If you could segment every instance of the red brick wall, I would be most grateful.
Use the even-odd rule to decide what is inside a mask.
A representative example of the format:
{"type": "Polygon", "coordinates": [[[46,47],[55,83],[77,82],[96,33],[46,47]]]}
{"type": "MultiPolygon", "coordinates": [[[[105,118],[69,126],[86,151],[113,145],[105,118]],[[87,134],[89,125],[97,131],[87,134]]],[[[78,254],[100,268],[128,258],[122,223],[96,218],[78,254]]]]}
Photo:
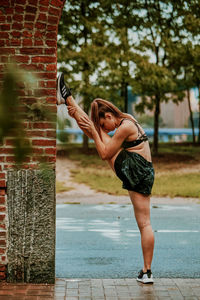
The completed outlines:
{"type": "MultiPolygon", "coordinates": [[[[65,0],[0,0],[0,81],[2,80],[4,63],[9,63],[13,58],[19,66],[31,72],[39,77],[39,81],[38,90],[45,96],[47,105],[56,113],[56,91],[57,59],[57,29],[62,10],[65,0]]],[[[33,148],[33,154],[28,158],[26,163],[22,168],[32,168],[38,164],[38,155],[46,156],[46,161],[52,163],[52,167],[55,168],[56,152],[56,133],[55,126],[48,122],[34,121],[28,121],[24,124],[28,135],[31,139],[33,148]]],[[[7,233],[6,179],[6,170],[13,167],[14,163],[14,158],[12,152],[12,141],[8,138],[0,148],[0,279],[5,279],[6,275],[6,266],[7,262],[6,251],[7,241],[6,237],[7,233]]],[[[21,101],[31,103],[35,101],[32,95],[28,95],[21,89],[21,101]]]]}

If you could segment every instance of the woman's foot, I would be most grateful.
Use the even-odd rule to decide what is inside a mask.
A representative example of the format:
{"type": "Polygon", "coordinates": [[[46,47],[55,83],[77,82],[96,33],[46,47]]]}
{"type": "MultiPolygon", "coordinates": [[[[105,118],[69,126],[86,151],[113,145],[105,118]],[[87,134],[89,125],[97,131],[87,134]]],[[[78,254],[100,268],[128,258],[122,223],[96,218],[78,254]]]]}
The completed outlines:
{"type": "Polygon", "coordinates": [[[66,101],[68,97],[72,95],[70,90],[67,86],[64,81],[64,75],[63,73],[59,75],[57,79],[57,103],[58,105],[62,104],[66,104],[67,106],[67,101],[66,101]]]}
{"type": "Polygon", "coordinates": [[[151,270],[147,270],[147,272],[143,272],[143,270],[141,270],[138,275],[137,280],[137,281],[141,282],[145,284],[149,283],[153,283],[154,282],[153,277],[151,270]]]}

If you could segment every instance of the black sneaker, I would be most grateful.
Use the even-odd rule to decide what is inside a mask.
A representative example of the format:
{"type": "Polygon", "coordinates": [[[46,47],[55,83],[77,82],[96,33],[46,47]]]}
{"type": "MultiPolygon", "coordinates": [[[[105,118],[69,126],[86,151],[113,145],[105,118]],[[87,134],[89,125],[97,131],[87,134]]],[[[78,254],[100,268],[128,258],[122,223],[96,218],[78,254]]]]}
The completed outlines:
{"type": "Polygon", "coordinates": [[[70,90],[66,85],[64,81],[64,75],[63,73],[59,75],[57,79],[57,103],[58,105],[62,104],[66,104],[67,106],[66,100],[68,97],[72,95],[70,90]]]}
{"type": "Polygon", "coordinates": [[[138,275],[137,280],[137,281],[141,282],[145,284],[149,283],[153,283],[154,282],[153,277],[151,270],[146,270],[148,271],[144,273],[143,270],[141,270],[138,275]]]}

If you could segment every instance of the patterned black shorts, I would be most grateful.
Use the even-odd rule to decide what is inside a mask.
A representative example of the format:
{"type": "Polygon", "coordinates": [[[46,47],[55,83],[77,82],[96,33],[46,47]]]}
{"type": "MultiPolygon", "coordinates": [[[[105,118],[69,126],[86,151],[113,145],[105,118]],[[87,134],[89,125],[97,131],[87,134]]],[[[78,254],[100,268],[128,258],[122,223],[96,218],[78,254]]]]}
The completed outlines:
{"type": "Polygon", "coordinates": [[[154,169],[152,163],[147,161],[144,157],[134,152],[130,152],[126,150],[122,150],[118,155],[116,159],[115,158],[114,166],[116,174],[121,180],[123,184],[122,187],[130,191],[135,191],[142,194],[149,195],[151,194],[152,187],[154,182],[154,169]]]}

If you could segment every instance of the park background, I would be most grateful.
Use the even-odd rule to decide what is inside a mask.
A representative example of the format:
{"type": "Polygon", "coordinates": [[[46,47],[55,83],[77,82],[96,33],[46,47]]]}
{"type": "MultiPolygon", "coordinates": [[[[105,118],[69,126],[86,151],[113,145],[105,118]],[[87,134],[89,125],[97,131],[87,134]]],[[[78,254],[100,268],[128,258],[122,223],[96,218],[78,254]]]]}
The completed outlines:
{"type": "MultiPolygon", "coordinates": [[[[96,181],[99,189],[102,177],[112,181],[113,177],[105,164],[99,159],[92,143],[84,135],[82,144],[78,145],[71,142],[69,132],[72,120],[65,121],[65,117],[57,118],[56,97],[56,83],[57,71],[64,72],[66,80],[73,90],[73,94],[88,114],[91,101],[98,96],[112,101],[124,111],[128,111],[130,103],[134,102],[133,113],[144,128],[152,128],[151,146],[156,174],[154,195],[170,196],[172,203],[175,196],[199,199],[199,149],[200,137],[199,64],[199,1],[152,1],[148,0],[128,1],[68,1],[63,9],[65,1],[57,0],[2,0],[0,4],[1,37],[0,78],[1,85],[0,114],[0,229],[0,279],[17,282],[55,282],[55,164],[61,156],[76,162],[76,166],[72,173],[74,181],[83,182],[97,190],[96,181]],[[184,133],[185,141],[176,140],[165,144],[160,138],[159,132],[166,123],[163,113],[165,105],[172,108],[166,111],[167,116],[172,116],[176,109],[184,108],[174,116],[184,116],[181,130],[190,130],[190,137],[184,133]],[[56,127],[58,145],[56,146],[56,127]],[[128,101],[130,96],[134,101],[128,101]]],[[[108,193],[123,193],[118,182],[114,182],[110,191],[103,181],[101,189],[108,193]]],[[[62,189],[71,189],[66,180],[57,183],[59,195],[62,189]]],[[[61,107],[57,109],[63,112],[67,108],[61,107]]]]}
{"type": "MultiPolygon", "coordinates": [[[[101,1],[72,1],[65,6],[59,26],[58,37],[58,71],[65,73],[65,79],[71,88],[76,99],[86,112],[90,114],[90,104],[94,98],[104,98],[114,103],[123,111],[131,114],[138,120],[145,130],[150,140],[156,174],[153,196],[171,196],[200,197],[199,172],[199,126],[200,122],[199,79],[199,31],[196,26],[199,21],[195,2],[153,1],[118,1],[102,3],[101,1]]],[[[105,163],[100,161],[95,151],[92,141],[82,134],[75,121],[68,115],[66,106],[62,105],[58,108],[57,143],[58,154],[62,153],[71,159],[77,161],[80,167],[72,171],[73,179],[80,183],[85,183],[97,191],[102,191],[114,194],[127,194],[120,187],[120,182],[109,169],[105,163]]],[[[57,182],[57,191],[64,191],[71,188],[64,182],[57,182]]]]}

